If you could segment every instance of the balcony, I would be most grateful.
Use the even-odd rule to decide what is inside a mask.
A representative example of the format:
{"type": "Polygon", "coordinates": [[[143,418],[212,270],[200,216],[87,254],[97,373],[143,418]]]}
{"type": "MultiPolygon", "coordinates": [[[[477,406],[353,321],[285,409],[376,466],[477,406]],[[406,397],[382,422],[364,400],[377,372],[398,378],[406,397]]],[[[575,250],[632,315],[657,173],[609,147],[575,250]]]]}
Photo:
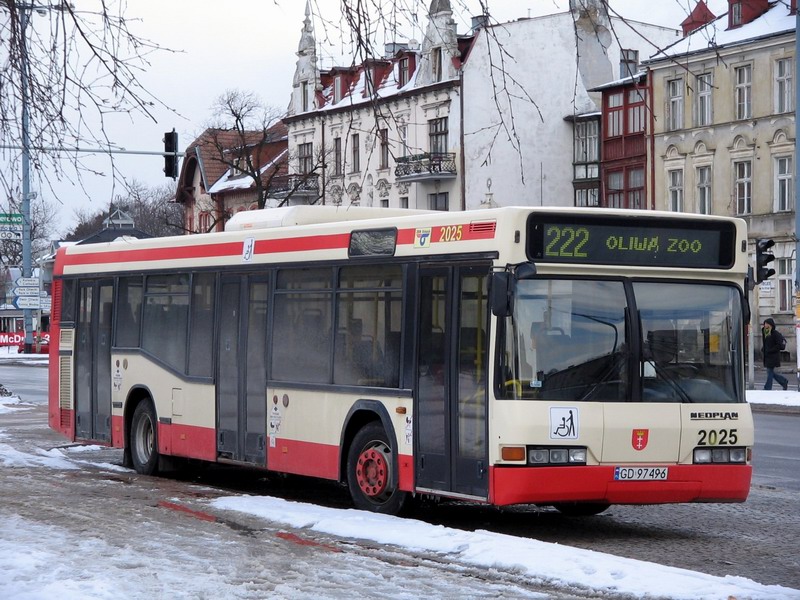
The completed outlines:
{"type": "Polygon", "coordinates": [[[400,182],[420,182],[431,180],[454,179],[457,175],[455,153],[425,153],[396,158],[395,179],[400,182]]]}
{"type": "Polygon", "coordinates": [[[306,174],[298,174],[280,175],[273,178],[270,183],[269,190],[269,197],[281,199],[290,195],[295,198],[318,198],[320,194],[319,174],[315,173],[310,173],[306,174]]]}

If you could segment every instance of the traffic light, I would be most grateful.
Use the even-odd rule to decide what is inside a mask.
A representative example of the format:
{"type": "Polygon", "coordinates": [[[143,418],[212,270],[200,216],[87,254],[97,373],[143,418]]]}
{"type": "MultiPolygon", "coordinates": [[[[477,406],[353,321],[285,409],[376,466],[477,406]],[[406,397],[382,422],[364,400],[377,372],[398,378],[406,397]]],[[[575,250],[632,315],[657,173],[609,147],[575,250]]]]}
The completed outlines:
{"type": "Polygon", "coordinates": [[[177,154],[178,150],[178,134],[174,129],[170,132],[166,132],[163,139],[164,145],[164,172],[165,176],[176,179],[178,175],[178,158],[177,154]]]}
{"type": "Polygon", "coordinates": [[[772,253],[766,252],[776,243],[771,239],[758,239],[756,242],[756,283],[760,283],[764,281],[775,274],[775,270],[766,266],[776,258],[772,253]]]}

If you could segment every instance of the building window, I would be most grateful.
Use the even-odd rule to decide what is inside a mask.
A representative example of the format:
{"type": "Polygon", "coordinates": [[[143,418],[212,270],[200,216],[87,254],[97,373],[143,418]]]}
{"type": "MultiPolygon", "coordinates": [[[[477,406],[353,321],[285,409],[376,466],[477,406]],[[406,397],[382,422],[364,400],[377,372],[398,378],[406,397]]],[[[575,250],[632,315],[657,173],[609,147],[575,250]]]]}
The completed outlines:
{"type": "Polygon", "coordinates": [[[313,144],[309,142],[298,145],[299,173],[304,174],[312,173],[313,167],[313,144]]]}
{"type": "Polygon", "coordinates": [[[794,273],[793,262],[791,258],[776,258],[775,263],[777,273],[778,293],[778,310],[782,312],[788,312],[792,310],[792,305],[794,285],[794,273]]]}
{"type": "Polygon", "coordinates": [[[752,68],[750,64],[735,68],[735,101],[736,119],[740,120],[750,118],[752,113],[751,100],[752,68]]]}
{"type": "Polygon", "coordinates": [[[212,221],[211,214],[207,211],[203,211],[199,213],[198,224],[199,232],[204,233],[210,232],[212,221]]]}
{"type": "Polygon", "coordinates": [[[408,207],[408,198],[407,196],[403,196],[399,198],[399,200],[400,208],[407,209],[408,207]]]}
{"type": "Polygon", "coordinates": [[[388,198],[381,198],[380,201],[380,206],[383,208],[388,208],[389,206],[389,202],[388,198]]]}
{"type": "Polygon", "coordinates": [[[628,182],[627,191],[627,208],[636,209],[640,209],[644,208],[645,168],[630,168],[627,173],[628,182]]]}
{"type": "Polygon", "coordinates": [[[695,126],[709,126],[712,122],[712,96],[713,82],[711,73],[704,73],[696,77],[696,94],[695,117],[695,126]]]}
{"type": "Polygon", "coordinates": [[[447,152],[448,134],[448,118],[446,117],[429,120],[429,149],[431,154],[442,154],[447,152]]]}
{"type": "Polygon", "coordinates": [[[403,157],[408,156],[408,125],[401,125],[397,128],[400,145],[399,152],[399,156],[403,157]]]}
{"type": "Polygon", "coordinates": [[[342,165],[342,142],[341,137],[335,137],[334,140],[334,176],[341,176],[343,172],[342,165]]]}
{"type": "Polygon", "coordinates": [[[775,109],[776,113],[793,112],[793,97],[794,93],[793,82],[793,60],[790,58],[776,60],[775,71],[775,109]]]}
{"type": "Polygon", "coordinates": [[[735,180],[734,184],[737,214],[743,215],[751,213],[751,209],[752,163],[748,159],[747,161],[739,161],[734,163],[734,170],[735,180]]]}
{"type": "Polygon", "coordinates": [[[388,129],[379,129],[380,157],[380,164],[379,168],[383,169],[387,169],[389,165],[389,148],[388,129]]]}
{"type": "Polygon", "coordinates": [[[634,75],[638,72],[639,62],[639,51],[631,49],[621,49],[620,76],[622,78],[630,77],[634,75]]]}
{"type": "Polygon", "coordinates": [[[777,211],[789,211],[794,207],[793,188],[793,166],[791,157],[777,157],[775,160],[775,206],[777,211]]]}
{"type": "Polygon", "coordinates": [[[308,82],[304,81],[300,83],[301,103],[301,111],[306,113],[309,109],[309,96],[308,91],[309,87],[308,82]]]}
{"type": "Polygon", "coordinates": [[[433,82],[438,82],[443,80],[443,52],[441,47],[431,49],[431,74],[433,82]]]}
{"type": "Polygon", "coordinates": [[[355,173],[360,171],[360,162],[359,139],[359,134],[351,134],[351,172],[355,173]]]}
{"type": "Polygon", "coordinates": [[[590,179],[595,179],[599,177],[599,121],[595,120],[587,120],[583,121],[577,121],[574,126],[574,178],[577,180],[590,179]]]}
{"type": "Polygon", "coordinates": [[[333,99],[334,103],[340,102],[342,98],[342,79],[343,79],[341,75],[336,75],[334,79],[334,95],[333,99]]]}
{"type": "Polygon", "coordinates": [[[399,87],[405,86],[409,81],[410,74],[409,69],[409,57],[399,59],[398,72],[398,83],[399,87]]]}
{"type": "Polygon", "coordinates": [[[622,92],[608,95],[607,116],[607,128],[606,137],[614,137],[621,136],[623,132],[623,111],[624,97],[622,92]]]}
{"type": "Polygon", "coordinates": [[[449,194],[445,192],[429,194],[429,210],[448,211],[449,209],[449,205],[448,198],[449,194]]]}
{"type": "Polygon", "coordinates": [[[712,214],[712,193],[711,166],[702,166],[696,168],[697,202],[697,209],[699,214],[712,214]]]}
{"type": "Polygon", "coordinates": [[[742,0],[730,2],[730,27],[734,27],[738,26],[742,24],[742,0]]]}
{"type": "Polygon", "coordinates": [[[676,212],[683,212],[683,208],[684,204],[683,199],[684,194],[683,181],[683,169],[674,169],[668,171],[669,192],[669,210],[676,212]]]}
{"type": "Polygon", "coordinates": [[[678,78],[667,81],[668,112],[667,119],[667,127],[669,131],[683,129],[683,110],[684,106],[683,85],[683,78],[678,78]]]}
{"type": "Polygon", "coordinates": [[[628,90],[627,125],[627,134],[639,133],[645,131],[645,114],[646,116],[644,91],[639,89],[628,90]]]}
{"type": "Polygon", "coordinates": [[[624,203],[624,171],[620,170],[618,171],[612,171],[607,173],[606,198],[606,206],[610,208],[622,208],[624,203]]]}
{"type": "Polygon", "coordinates": [[[599,206],[599,189],[595,187],[593,188],[579,188],[575,190],[575,206],[582,207],[595,207],[599,206]]]}

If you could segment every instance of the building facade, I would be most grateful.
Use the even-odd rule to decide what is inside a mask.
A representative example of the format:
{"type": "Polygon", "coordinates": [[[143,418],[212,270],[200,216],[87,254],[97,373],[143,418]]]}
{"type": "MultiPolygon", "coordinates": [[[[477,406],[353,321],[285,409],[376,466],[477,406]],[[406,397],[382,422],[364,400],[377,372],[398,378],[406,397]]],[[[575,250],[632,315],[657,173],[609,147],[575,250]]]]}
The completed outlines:
{"type": "Polygon", "coordinates": [[[788,337],[793,335],[795,200],[795,2],[770,2],[766,0],[728,0],[718,17],[709,6],[706,23],[696,15],[682,40],[647,61],[653,96],[653,146],[649,161],[655,184],[654,205],[656,209],[743,217],[748,223],[751,251],[757,238],[774,238],[774,246],[776,276],[757,287],[756,320],[772,316],[788,337]]]}

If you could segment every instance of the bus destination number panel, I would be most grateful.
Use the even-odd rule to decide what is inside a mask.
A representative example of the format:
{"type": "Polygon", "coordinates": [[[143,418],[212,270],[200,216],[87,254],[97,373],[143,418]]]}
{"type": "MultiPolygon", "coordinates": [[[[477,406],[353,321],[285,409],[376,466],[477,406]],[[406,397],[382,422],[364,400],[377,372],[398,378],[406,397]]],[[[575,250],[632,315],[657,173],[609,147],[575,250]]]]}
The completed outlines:
{"type": "Polygon", "coordinates": [[[679,219],[601,215],[571,215],[554,213],[550,214],[531,214],[528,223],[528,257],[537,262],[600,264],[639,266],[727,269],[733,266],[736,234],[735,225],[728,221],[688,221],[679,219]]]}

